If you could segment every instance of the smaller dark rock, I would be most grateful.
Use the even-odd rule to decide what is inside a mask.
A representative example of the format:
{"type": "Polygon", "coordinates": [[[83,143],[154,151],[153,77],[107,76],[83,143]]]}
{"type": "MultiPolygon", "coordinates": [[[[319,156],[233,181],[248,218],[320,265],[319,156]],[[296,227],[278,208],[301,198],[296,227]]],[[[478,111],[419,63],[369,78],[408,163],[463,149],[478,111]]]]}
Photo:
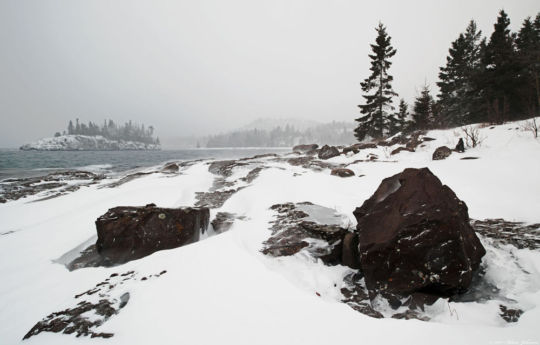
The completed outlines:
{"type": "Polygon", "coordinates": [[[340,155],[340,153],[338,149],[336,147],[332,146],[325,145],[319,150],[318,157],[320,159],[324,159],[324,160],[332,158],[340,155]]]}
{"type": "Polygon", "coordinates": [[[335,176],[344,177],[350,177],[355,176],[354,172],[352,170],[345,168],[336,168],[331,170],[331,175],[335,176]]]}
{"type": "Polygon", "coordinates": [[[517,322],[522,314],[523,314],[523,310],[519,309],[511,309],[503,305],[499,305],[500,313],[499,315],[508,323],[517,322]]]}
{"type": "Polygon", "coordinates": [[[235,219],[235,214],[226,212],[218,212],[215,217],[211,222],[211,224],[213,228],[216,233],[222,233],[229,230],[233,224],[235,219]]]}
{"type": "Polygon", "coordinates": [[[480,157],[464,157],[459,160],[475,160],[479,158],[480,157]]]}
{"type": "Polygon", "coordinates": [[[293,255],[297,253],[302,249],[309,246],[308,242],[303,241],[295,243],[280,245],[276,245],[263,249],[262,253],[266,255],[270,255],[275,257],[284,256],[289,256],[293,255]]]}
{"type": "Polygon", "coordinates": [[[454,151],[461,153],[465,151],[464,143],[462,138],[460,138],[457,145],[455,147],[454,151]]]}
{"type": "Polygon", "coordinates": [[[359,242],[358,241],[358,235],[351,232],[347,232],[343,238],[342,251],[342,264],[351,268],[356,269],[360,269],[360,264],[358,246],[359,242]]]}
{"type": "Polygon", "coordinates": [[[394,155],[400,153],[402,151],[415,152],[415,150],[407,147],[399,147],[395,149],[391,152],[391,155],[394,155]]]}
{"type": "Polygon", "coordinates": [[[422,137],[422,141],[424,142],[437,140],[435,138],[427,137],[422,137]]]}
{"type": "Polygon", "coordinates": [[[304,153],[315,150],[319,147],[317,144],[300,144],[302,145],[297,145],[293,147],[293,152],[304,153]]]}
{"type": "Polygon", "coordinates": [[[360,150],[355,146],[357,145],[353,145],[348,147],[343,148],[342,154],[349,154],[347,153],[352,152],[354,154],[356,154],[360,152],[360,150]]]}
{"type": "Polygon", "coordinates": [[[432,157],[433,160],[442,160],[446,158],[451,155],[452,151],[452,150],[445,146],[441,146],[436,149],[433,154],[432,157]]]}
{"type": "Polygon", "coordinates": [[[168,163],[163,167],[161,171],[163,172],[170,173],[174,173],[179,171],[179,168],[177,164],[175,163],[168,163]]]}

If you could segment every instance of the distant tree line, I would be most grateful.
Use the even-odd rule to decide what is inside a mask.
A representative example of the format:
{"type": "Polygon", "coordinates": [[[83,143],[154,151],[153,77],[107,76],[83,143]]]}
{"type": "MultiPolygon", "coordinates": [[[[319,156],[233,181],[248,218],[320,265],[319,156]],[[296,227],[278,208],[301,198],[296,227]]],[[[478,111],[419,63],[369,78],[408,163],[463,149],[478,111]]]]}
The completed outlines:
{"type": "MultiPolygon", "coordinates": [[[[154,127],[152,126],[145,127],[145,125],[134,124],[131,120],[122,125],[118,125],[112,120],[104,120],[104,123],[100,126],[90,121],[88,124],[80,123],[77,118],[74,125],[71,119],[68,124],[67,130],[63,131],[64,135],[73,135],[102,136],[111,140],[119,140],[140,142],[148,144],[160,144],[159,138],[154,138],[154,127]]],[[[62,133],[56,131],[55,136],[60,136],[62,133]]]]}
{"type": "Polygon", "coordinates": [[[540,116],[540,12],[535,19],[526,18],[518,33],[512,33],[509,28],[510,20],[507,14],[501,9],[489,40],[483,37],[474,20],[470,21],[465,31],[451,44],[445,66],[440,68],[438,86],[440,91],[436,99],[432,96],[429,86],[425,85],[415,99],[412,108],[401,98],[398,105],[394,107],[394,99],[398,96],[392,87],[393,77],[388,73],[392,63],[390,59],[397,53],[390,43],[391,39],[382,23],[376,28],[377,36],[375,44],[371,44],[371,75],[361,83],[365,101],[360,107],[361,117],[357,118],[356,137],[360,142],[368,137],[377,139],[397,133],[421,129],[445,128],[483,122],[499,124],[504,122],[540,116]]]}
{"type": "Polygon", "coordinates": [[[329,124],[323,124],[309,128],[303,131],[297,130],[292,125],[287,125],[283,127],[278,126],[270,130],[253,129],[247,130],[240,130],[208,137],[206,144],[207,147],[290,147],[302,143],[320,143],[322,142],[335,145],[350,143],[354,140],[352,123],[338,122],[333,122],[329,124]]]}

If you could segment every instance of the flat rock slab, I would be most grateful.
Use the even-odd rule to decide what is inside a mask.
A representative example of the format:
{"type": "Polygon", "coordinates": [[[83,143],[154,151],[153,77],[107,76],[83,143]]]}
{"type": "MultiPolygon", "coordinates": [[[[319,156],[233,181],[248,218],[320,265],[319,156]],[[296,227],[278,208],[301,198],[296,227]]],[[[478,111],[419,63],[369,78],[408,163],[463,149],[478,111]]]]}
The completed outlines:
{"type": "Polygon", "coordinates": [[[73,191],[77,190],[82,186],[86,186],[94,184],[105,178],[105,175],[95,174],[90,172],[73,170],[68,170],[51,173],[45,176],[22,178],[13,178],[4,180],[0,182],[0,203],[4,203],[10,200],[17,200],[29,196],[44,193],[45,195],[40,201],[60,196],[73,191]]]}
{"type": "Polygon", "coordinates": [[[198,241],[200,234],[207,229],[209,221],[209,209],[204,207],[158,208],[151,204],[143,207],[116,207],[111,209],[105,214],[96,220],[96,225],[98,238],[96,244],[97,251],[105,260],[114,264],[120,264],[132,260],[138,259],[151,254],[159,250],[170,249],[189,244],[198,241]]]}
{"type": "Polygon", "coordinates": [[[540,249],[540,223],[528,225],[520,222],[513,222],[502,219],[487,219],[483,220],[471,220],[471,224],[475,231],[483,236],[493,239],[496,245],[504,245],[509,244],[521,249],[527,249],[536,250],[540,249]]]}

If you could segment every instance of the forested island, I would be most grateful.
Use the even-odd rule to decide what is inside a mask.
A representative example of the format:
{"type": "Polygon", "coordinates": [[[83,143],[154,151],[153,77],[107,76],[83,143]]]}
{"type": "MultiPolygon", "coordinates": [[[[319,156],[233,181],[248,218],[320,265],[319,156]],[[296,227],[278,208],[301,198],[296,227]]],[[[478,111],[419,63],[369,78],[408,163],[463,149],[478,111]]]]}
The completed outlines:
{"type": "Polygon", "coordinates": [[[154,127],[136,124],[131,121],[126,122],[124,125],[118,125],[112,120],[107,120],[100,126],[91,121],[86,124],[80,122],[76,118],[75,125],[71,119],[66,129],[62,132],[55,132],[54,137],[41,139],[30,144],[26,144],[20,147],[21,150],[65,151],[80,150],[96,150],[100,151],[113,150],[160,150],[160,141],[158,137],[154,138],[154,127]]]}

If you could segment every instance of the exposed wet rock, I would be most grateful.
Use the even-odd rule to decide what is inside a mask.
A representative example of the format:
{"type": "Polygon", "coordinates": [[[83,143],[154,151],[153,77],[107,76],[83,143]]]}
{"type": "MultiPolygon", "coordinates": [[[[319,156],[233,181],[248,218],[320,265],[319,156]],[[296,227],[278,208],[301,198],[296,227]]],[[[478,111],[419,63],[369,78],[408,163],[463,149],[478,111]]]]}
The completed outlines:
{"type": "Polygon", "coordinates": [[[318,157],[319,159],[323,159],[324,160],[332,158],[340,155],[340,154],[339,150],[335,147],[333,146],[325,145],[319,150],[318,157]]]}
{"type": "Polygon", "coordinates": [[[169,173],[174,173],[179,171],[179,165],[173,162],[171,163],[167,163],[161,170],[162,172],[169,173]]]}
{"type": "Polygon", "coordinates": [[[356,154],[360,152],[360,150],[354,145],[347,147],[343,147],[342,154],[347,154],[351,152],[354,154],[356,154]]]}
{"type": "Polygon", "coordinates": [[[224,177],[228,177],[232,175],[232,170],[237,167],[241,166],[245,166],[249,164],[238,160],[226,160],[224,161],[215,161],[210,163],[209,166],[209,171],[214,174],[216,175],[220,175],[224,177]]]}
{"type": "Polygon", "coordinates": [[[266,167],[259,166],[261,167],[257,167],[249,171],[249,172],[246,176],[246,177],[241,178],[241,180],[248,183],[251,183],[259,176],[260,172],[266,167]]]}
{"type": "Polygon", "coordinates": [[[303,144],[301,145],[297,145],[293,147],[293,152],[304,153],[305,153],[316,150],[319,146],[316,144],[303,144]]]}
{"type": "Polygon", "coordinates": [[[500,311],[500,317],[504,319],[506,322],[510,323],[517,322],[523,313],[523,310],[519,309],[511,309],[504,305],[499,305],[500,311]]]}
{"type": "Polygon", "coordinates": [[[445,186],[426,168],[421,169],[405,169],[403,172],[383,180],[375,193],[360,207],[355,210],[354,214],[358,222],[357,229],[359,235],[361,268],[371,297],[381,294],[388,298],[395,295],[406,296],[416,292],[421,292],[441,296],[448,296],[465,291],[470,285],[474,272],[479,266],[485,251],[469,223],[467,207],[454,193],[449,187],[445,186]]]}
{"type": "Polygon", "coordinates": [[[155,172],[151,171],[153,172],[139,172],[133,173],[123,177],[117,181],[110,183],[99,187],[103,188],[107,187],[108,188],[115,188],[120,186],[124,184],[139,178],[155,173],[155,172]]]}
{"type": "Polygon", "coordinates": [[[369,296],[366,289],[362,275],[359,273],[351,273],[344,278],[343,285],[341,292],[343,296],[342,302],[345,303],[355,310],[361,313],[374,318],[384,318],[383,314],[377,311],[372,307],[369,296]]]}
{"type": "Polygon", "coordinates": [[[290,203],[282,204],[278,204],[271,207],[277,214],[275,219],[272,223],[272,234],[270,238],[263,243],[263,248],[262,252],[267,255],[276,256],[282,256],[293,255],[304,249],[310,256],[320,259],[327,264],[340,264],[342,259],[342,242],[343,238],[348,231],[340,226],[342,218],[331,209],[305,202],[296,204],[290,203]]]}
{"type": "Polygon", "coordinates": [[[504,245],[509,244],[521,249],[527,249],[536,250],[540,249],[540,223],[527,225],[520,222],[512,222],[501,219],[488,219],[484,220],[471,220],[471,224],[475,231],[483,236],[493,239],[496,245],[504,245]]]}
{"type": "Polygon", "coordinates": [[[159,208],[152,204],[144,207],[116,207],[109,210],[96,220],[96,225],[98,237],[96,244],[97,251],[104,259],[114,264],[118,264],[144,257],[160,250],[175,248],[198,241],[200,234],[206,230],[209,222],[209,208],[194,208],[190,207],[176,208],[159,208]]]}
{"type": "Polygon", "coordinates": [[[355,176],[354,172],[352,170],[345,168],[336,168],[331,170],[331,175],[342,177],[350,177],[355,176]]]}
{"type": "Polygon", "coordinates": [[[288,158],[284,160],[291,165],[296,166],[302,166],[303,168],[312,170],[316,171],[320,171],[326,169],[332,169],[338,167],[336,165],[318,160],[311,156],[302,156],[300,157],[288,158]]]}
{"type": "Polygon", "coordinates": [[[45,176],[22,178],[13,178],[4,180],[0,182],[0,203],[4,203],[10,200],[14,200],[42,193],[46,194],[41,200],[57,197],[79,189],[80,187],[94,184],[105,178],[106,176],[84,171],[67,170],[52,173],[45,176]]]}
{"type": "Polygon", "coordinates": [[[393,155],[397,154],[403,151],[414,152],[415,152],[415,150],[410,148],[401,146],[402,147],[395,148],[397,149],[392,150],[390,154],[393,155]]]}
{"type": "Polygon", "coordinates": [[[438,147],[433,153],[432,158],[434,160],[442,160],[446,158],[451,155],[452,151],[451,149],[445,146],[440,146],[442,147],[438,147]]]}
{"type": "MultiPolygon", "coordinates": [[[[113,333],[107,333],[99,332],[97,329],[112,317],[120,312],[128,303],[130,299],[130,292],[125,292],[120,295],[115,293],[115,288],[129,283],[133,283],[137,281],[137,273],[133,271],[128,271],[121,274],[117,273],[113,273],[106,279],[98,283],[94,287],[75,295],[72,307],[56,312],[50,314],[42,320],[36,323],[24,337],[23,340],[37,335],[42,332],[48,332],[70,334],[74,334],[78,337],[82,336],[109,338],[113,336],[113,333]]],[[[158,278],[168,271],[162,270],[160,273],[147,276],[145,280],[158,278]]]]}
{"type": "MultiPolygon", "coordinates": [[[[405,145],[405,147],[414,151],[418,145],[420,145],[424,141],[421,137],[426,133],[423,131],[416,131],[409,134],[402,134],[396,135],[391,138],[384,140],[379,141],[376,145],[383,146],[391,146],[399,144],[400,145],[405,145]]],[[[432,138],[429,138],[427,141],[432,138]]]]}
{"type": "Polygon", "coordinates": [[[215,217],[211,222],[213,229],[216,233],[221,233],[227,231],[231,228],[234,223],[235,219],[237,218],[235,214],[227,212],[218,212],[215,217]]]}
{"type": "Polygon", "coordinates": [[[429,321],[430,319],[426,316],[422,315],[422,314],[415,310],[408,309],[404,312],[398,313],[392,315],[392,318],[397,319],[403,319],[407,320],[416,319],[423,321],[429,321]]]}
{"type": "Polygon", "coordinates": [[[241,188],[209,192],[197,192],[196,195],[197,202],[196,202],[195,206],[199,207],[218,208],[222,207],[225,202],[234,194],[244,188],[240,187],[241,188]]]}
{"type": "Polygon", "coordinates": [[[353,146],[359,150],[368,149],[375,149],[377,148],[377,144],[375,143],[364,143],[360,144],[356,144],[353,146]]]}
{"type": "Polygon", "coordinates": [[[361,267],[360,264],[358,246],[359,246],[358,237],[357,233],[347,232],[343,238],[342,253],[342,257],[341,261],[344,266],[350,267],[354,269],[358,269],[361,267]]]}

